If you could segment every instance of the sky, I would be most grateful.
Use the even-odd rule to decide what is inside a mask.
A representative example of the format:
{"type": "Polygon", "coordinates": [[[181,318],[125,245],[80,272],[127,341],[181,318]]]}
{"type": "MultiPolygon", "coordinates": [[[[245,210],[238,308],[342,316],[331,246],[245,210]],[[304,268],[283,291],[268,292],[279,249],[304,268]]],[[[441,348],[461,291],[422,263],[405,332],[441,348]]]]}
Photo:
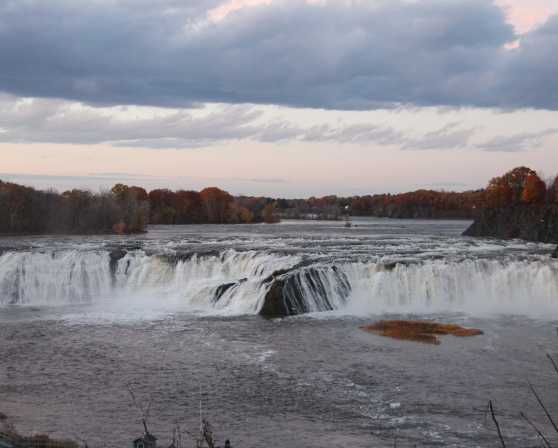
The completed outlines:
{"type": "Polygon", "coordinates": [[[120,182],[152,188],[197,189],[215,185],[237,194],[295,197],[332,194],[347,195],[406,191],[423,188],[463,191],[483,187],[489,179],[519,165],[531,166],[547,179],[558,174],[558,0],[87,0],[0,0],[0,178],[41,188],[102,190],[120,182]]]}

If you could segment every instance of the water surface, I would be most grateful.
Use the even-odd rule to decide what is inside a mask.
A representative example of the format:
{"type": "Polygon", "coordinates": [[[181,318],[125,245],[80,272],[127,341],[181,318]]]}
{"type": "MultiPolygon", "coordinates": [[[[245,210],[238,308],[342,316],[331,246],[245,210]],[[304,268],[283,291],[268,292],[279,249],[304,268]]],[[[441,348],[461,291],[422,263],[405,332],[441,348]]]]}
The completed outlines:
{"type": "Polygon", "coordinates": [[[127,388],[132,388],[141,407],[150,403],[149,424],[165,446],[175,424],[194,432],[198,426],[200,400],[222,443],[225,435],[238,447],[392,447],[422,446],[497,447],[496,431],[486,413],[487,400],[493,399],[510,447],[541,446],[517,414],[524,410],[546,430],[545,419],[528,390],[527,380],[539,389],[549,407],[558,413],[557,378],[544,354],[557,352],[558,264],[549,258],[552,246],[524,242],[472,239],[459,236],[468,223],[460,221],[414,221],[360,220],[349,230],[340,223],[283,223],[278,225],[155,227],[146,235],[127,237],[37,237],[0,238],[0,411],[10,415],[21,430],[87,439],[89,446],[125,447],[140,432],[140,411],[133,405],[127,388]],[[361,331],[358,326],[383,318],[433,318],[483,329],[483,336],[464,339],[444,337],[441,345],[433,346],[387,339],[361,331]],[[279,269],[292,269],[311,314],[268,320],[257,315],[267,288],[264,280],[279,269]],[[239,283],[226,295],[215,302],[215,289],[226,282],[239,283]],[[111,267],[110,253],[122,248],[127,254],[111,267]],[[350,285],[346,291],[339,287],[339,275],[350,285]],[[332,309],[322,310],[324,295],[332,309]]]}

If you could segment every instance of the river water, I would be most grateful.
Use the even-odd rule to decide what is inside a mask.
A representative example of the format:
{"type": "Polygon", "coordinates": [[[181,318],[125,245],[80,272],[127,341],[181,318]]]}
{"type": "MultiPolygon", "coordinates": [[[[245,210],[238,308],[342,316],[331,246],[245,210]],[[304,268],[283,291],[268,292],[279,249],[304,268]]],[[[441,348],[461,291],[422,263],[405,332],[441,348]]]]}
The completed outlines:
{"type": "MultiPolygon", "coordinates": [[[[150,429],[167,447],[175,424],[193,433],[198,429],[200,401],[221,445],[227,436],[237,447],[389,447],[396,446],[498,447],[495,427],[486,412],[488,400],[493,400],[508,447],[538,447],[542,444],[518,415],[522,410],[552,437],[544,416],[527,386],[531,382],[558,417],[558,378],[545,354],[558,354],[558,263],[550,259],[551,246],[524,242],[474,239],[459,236],[469,222],[361,219],[350,230],[336,222],[285,222],[278,225],[154,227],[145,235],[126,237],[0,237],[0,408],[23,432],[45,432],[87,441],[90,447],[125,447],[141,432],[141,408],[148,409],[150,429]],[[443,337],[441,345],[433,346],[384,338],[363,332],[359,327],[381,318],[428,318],[483,329],[484,335],[471,338],[443,337]],[[292,277],[300,315],[267,320],[259,316],[273,274],[292,277]],[[135,406],[128,390],[135,394],[135,406]]],[[[184,446],[193,446],[185,432],[184,446]]]]}

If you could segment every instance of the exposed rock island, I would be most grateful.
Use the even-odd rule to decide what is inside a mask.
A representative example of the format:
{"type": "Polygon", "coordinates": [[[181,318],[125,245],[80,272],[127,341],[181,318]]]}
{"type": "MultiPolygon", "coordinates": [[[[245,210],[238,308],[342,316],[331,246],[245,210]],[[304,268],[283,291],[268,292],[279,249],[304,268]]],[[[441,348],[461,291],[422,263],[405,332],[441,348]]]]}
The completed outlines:
{"type": "MultiPolygon", "coordinates": [[[[483,202],[480,204],[473,223],[464,233],[465,236],[482,237],[490,237],[504,239],[518,238],[529,241],[558,244],[558,176],[554,181],[545,183],[534,170],[524,167],[520,167],[512,170],[502,176],[492,179],[486,189],[483,202]]],[[[558,247],[551,256],[558,259],[558,247]]]]}
{"type": "Polygon", "coordinates": [[[508,208],[488,208],[481,211],[471,225],[464,233],[465,236],[483,237],[491,237],[504,239],[517,238],[532,241],[548,243],[558,243],[558,205],[518,205],[508,208]]]}
{"type": "Polygon", "coordinates": [[[443,335],[452,335],[458,337],[469,337],[483,334],[482,330],[471,328],[467,328],[454,324],[443,324],[430,321],[400,320],[382,320],[372,324],[361,327],[362,330],[383,336],[401,340],[411,341],[430,344],[439,345],[441,342],[438,336],[443,335]]]}

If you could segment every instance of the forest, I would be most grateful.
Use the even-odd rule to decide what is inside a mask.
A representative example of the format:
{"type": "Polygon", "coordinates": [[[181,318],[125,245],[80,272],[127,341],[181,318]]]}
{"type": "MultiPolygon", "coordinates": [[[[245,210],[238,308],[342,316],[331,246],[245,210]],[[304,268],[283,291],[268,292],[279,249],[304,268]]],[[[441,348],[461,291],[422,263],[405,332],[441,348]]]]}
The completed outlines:
{"type": "Polygon", "coordinates": [[[519,167],[491,180],[485,189],[462,192],[423,190],[399,194],[384,194],[348,197],[329,196],[304,199],[277,199],[265,197],[234,196],[216,187],[210,187],[199,191],[156,189],[148,192],[142,187],[117,184],[109,191],[97,193],[76,189],[59,193],[53,190],[43,191],[13,183],[0,181],[0,232],[11,234],[72,233],[140,233],[145,231],[148,224],[207,224],[272,223],[282,219],[340,219],[344,215],[401,218],[456,219],[474,219],[480,210],[508,208],[518,205],[557,204],[558,178],[546,184],[535,171],[525,167],[519,167]]]}

